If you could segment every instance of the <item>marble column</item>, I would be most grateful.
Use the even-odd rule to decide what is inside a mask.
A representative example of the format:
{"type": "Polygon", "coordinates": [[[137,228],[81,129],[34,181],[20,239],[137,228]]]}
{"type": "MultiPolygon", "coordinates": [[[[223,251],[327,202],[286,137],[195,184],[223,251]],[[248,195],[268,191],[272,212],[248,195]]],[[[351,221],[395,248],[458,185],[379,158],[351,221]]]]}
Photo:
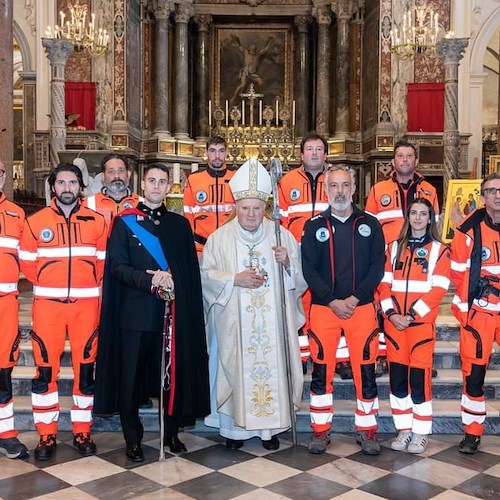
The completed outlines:
{"type": "Polygon", "coordinates": [[[335,79],[336,77],[336,113],[335,138],[346,138],[349,134],[349,95],[350,73],[350,20],[352,13],[351,1],[347,2],[338,0],[332,4],[332,8],[336,15],[337,19],[337,38],[335,79]]]}
{"type": "Polygon", "coordinates": [[[295,93],[294,98],[296,101],[296,136],[304,136],[309,129],[310,118],[310,92],[309,88],[310,68],[310,52],[309,27],[311,20],[309,16],[296,16],[294,20],[297,30],[296,50],[295,93]]]}
{"type": "Polygon", "coordinates": [[[331,16],[330,7],[326,5],[317,6],[316,15],[318,26],[317,74],[316,91],[316,131],[327,138],[329,134],[330,104],[330,65],[331,53],[330,34],[331,16]]]}
{"type": "Polygon", "coordinates": [[[208,115],[208,111],[210,71],[210,44],[209,29],[212,22],[212,17],[208,15],[197,15],[194,19],[198,29],[198,37],[195,58],[195,73],[196,75],[194,93],[194,118],[196,127],[195,130],[196,140],[202,140],[209,136],[208,115]]]}
{"type": "Polygon", "coordinates": [[[175,77],[174,90],[175,94],[174,105],[174,136],[178,139],[189,139],[189,95],[187,89],[189,88],[188,55],[188,24],[189,20],[192,15],[192,10],[191,6],[181,4],[177,6],[175,17],[175,32],[174,65],[175,77]]]}
{"type": "Polygon", "coordinates": [[[444,122],[444,132],[443,136],[444,146],[444,193],[447,193],[448,180],[459,178],[459,147],[460,139],[458,127],[458,68],[464,52],[468,44],[468,39],[464,38],[460,39],[444,39],[437,44],[437,52],[443,59],[445,67],[445,89],[444,122]]]}
{"type": "Polygon", "coordinates": [[[53,168],[59,163],[58,152],[65,149],[66,143],[65,104],[65,66],[69,56],[73,50],[73,45],[69,40],[59,39],[42,38],[42,44],[45,50],[50,63],[51,75],[51,104],[50,137],[50,155],[53,168]]]}
{"type": "Polygon", "coordinates": [[[0,157],[3,161],[6,172],[6,177],[3,189],[8,198],[12,199],[13,189],[13,168],[12,163],[14,151],[13,143],[14,141],[13,127],[14,123],[13,112],[13,28],[13,0],[0,1],[0,59],[1,63],[0,80],[0,105],[1,109],[0,118],[0,157]]]}
{"type": "Polygon", "coordinates": [[[36,192],[37,187],[34,173],[35,163],[34,138],[34,132],[36,129],[36,71],[22,71],[18,73],[22,79],[23,91],[23,148],[24,170],[24,185],[27,190],[36,192]]]}
{"type": "Polygon", "coordinates": [[[174,4],[160,0],[156,0],[149,4],[155,18],[154,29],[153,55],[154,63],[153,77],[154,121],[153,127],[155,136],[159,138],[171,136],[169,129],[169,66],[168,55],[169,17],[174,8],[174,4]]]}

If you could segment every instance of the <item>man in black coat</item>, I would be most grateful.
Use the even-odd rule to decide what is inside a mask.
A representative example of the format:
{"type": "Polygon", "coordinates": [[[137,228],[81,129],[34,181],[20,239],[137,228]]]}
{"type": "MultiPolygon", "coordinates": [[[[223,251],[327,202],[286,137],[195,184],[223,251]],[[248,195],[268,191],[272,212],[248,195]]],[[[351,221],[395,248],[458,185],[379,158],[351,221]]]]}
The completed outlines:
{"type": "Polygon", "coordinates": [[[186,446],[177,438],[178,428],[194,424],[196,418],[202,418],[209,413],[209,395],[207,355],[199,267],[192,234],[188,221],[181,216],[167,211],[163,201],[170,188],[167,169],[163,164],[155,163],[145,168],[142,184],[145,200],[135,208],[123,212],[115,219],[108,242],[97,363],[94,414],[108,414],[119,412],[126,445],[126,456],[137,463],[144,459],[141,447],[143,428],[139,415],[139,408],[143,375],[148,371],[156,374],[151,380],[150,396],[158,395],[161,381],[160,369],[165,307],[161,292],[168,289],[174,291],[175,299],[170,305],[173,328],[166,355],[164,406],[165,429],[164,442],[172,452],[186,451],[186,446]]]}

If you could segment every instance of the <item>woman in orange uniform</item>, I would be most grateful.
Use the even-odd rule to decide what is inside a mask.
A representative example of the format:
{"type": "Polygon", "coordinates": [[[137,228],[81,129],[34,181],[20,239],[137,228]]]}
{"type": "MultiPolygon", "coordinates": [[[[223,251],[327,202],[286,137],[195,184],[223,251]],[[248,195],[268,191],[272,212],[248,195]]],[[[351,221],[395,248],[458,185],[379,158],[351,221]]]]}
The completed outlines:
{"type": "Polygon", "coordinates": [[[450,249],[440,242],[432,205],[427,199],[417,197],[409,207],[406,219],[398,240],[390,244],[387,250],[384,277],[379,287],[381,306],[385,318],[390,384],[390,401],[393,419],[398,435],[391,445],[392,450],[421,453],[426,449],[432,429],[432,405],[431,376],[436,335],[435,324],[439,305],[450,284],[450,249]]]}

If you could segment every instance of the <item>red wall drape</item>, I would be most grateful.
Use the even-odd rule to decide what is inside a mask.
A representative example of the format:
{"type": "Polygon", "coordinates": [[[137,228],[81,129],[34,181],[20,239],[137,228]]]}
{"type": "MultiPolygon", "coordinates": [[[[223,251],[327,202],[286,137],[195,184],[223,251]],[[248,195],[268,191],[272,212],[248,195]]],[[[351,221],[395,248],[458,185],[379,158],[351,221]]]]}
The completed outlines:
{"type": "Polygon", "coordinates": [[[410,132],[443,132],[444,128],[444,83],[412,83],[408,84],[407,105],[407,130],[410,132]]]}
{"type": "Polygon", "coordinates": [[[95,130],[95,98],[96,90],[94,82],[65,82],[65,109],[66,115],[73,114],[80,114],[80,117],[76,120],[76,125],[80,126],[84,126],[86,130],[95,130]]]}

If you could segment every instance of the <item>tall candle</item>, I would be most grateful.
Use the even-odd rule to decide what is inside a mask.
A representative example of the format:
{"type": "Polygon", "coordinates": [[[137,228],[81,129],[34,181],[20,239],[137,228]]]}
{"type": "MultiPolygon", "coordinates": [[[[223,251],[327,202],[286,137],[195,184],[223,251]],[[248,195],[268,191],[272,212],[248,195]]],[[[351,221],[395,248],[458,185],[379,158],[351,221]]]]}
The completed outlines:
{"type": "Polygon", "coordinates": [[[226,100],[225,103],[225,115],[226,121],[225,119],[226,126],[228,126],[229,120],[229,113],[228,100],[226,100]]]}
{"type": "Polygon", "coordinates": [[[212,124],[212,104],[210,99],[208,102],[208,125],[211,126],[212,124]]]}
{"type": "Polygon", "coordinates": [[[192,173],[198,171],[199,166],[198,163],[191,163],[191,171],[192,173]]]}
{"type": "Polygon", "coordinates": [[[245,125],[245,102],[246,101],[242,100],[242,125],[245,125]]]}
{"type": "Polygon", "coordinates": [[[173,166],[173,183],[176,184],[180,184],[180,163],[174,163],[173,166]]]}
{"type": "Polygon", "coordinates": [[[279,117],[278,116],[278,100],[276,100],[275,108],[276,112],[276,126],[278,126],[279,117]]]}
{"type": "Polygon", "coordinates": [[[262,125],[263,111],[263,104],[262,100],[259,100],[259,125],[262,125]]]}
{"type": "Polygon", "coordinates": [[[295,124],[296,110],[296,103],[294,99],[292,102],[292,126],[296,125],[295,124]]]}

